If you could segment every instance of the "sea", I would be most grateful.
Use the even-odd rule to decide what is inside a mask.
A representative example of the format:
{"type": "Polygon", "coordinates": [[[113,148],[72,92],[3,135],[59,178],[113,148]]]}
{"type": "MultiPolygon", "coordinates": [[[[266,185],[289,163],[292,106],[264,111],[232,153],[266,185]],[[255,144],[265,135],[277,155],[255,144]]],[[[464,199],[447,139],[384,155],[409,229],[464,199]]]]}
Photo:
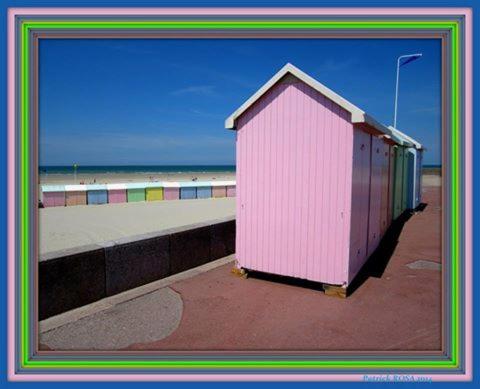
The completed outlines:
{"type": "MultiPolygon", "coordinates": [[[[130,165],[126,166],[112,165],[104,165],[100,166],[88,165],[77,165],[76,169],[77,173],[92,174],[110,174],[115,173],[126,174],[130,173],[161,174],[202,173],[235,173],[236,169],[235,165],[130,165]]],[[[39,174],[70,174],[74,172],[73,164],[68,166],[39,166],[39,174]]],[[[428,164],[423,165],[423,169],[434,170],[441,170],[441,165],[428,164]]]]}
{"type": "MultiPolygon", "coordinates": [[[[77,165],[76,170],[77,174],[130,174],[134,173],[147,174],[165,174],[198,173],[235,173],[235,165],[137,165],[119,166],[111,165],[99,166],[77,165]]],[[[74,165],[68,166],[39,166],[39,175],[59,174],[64,175],[72,174],[74,171],[74,165]]]]}
{"type": "Polygon", "coordinates": [[[436,164],[424,164],[422,167],[422,173],[428,175],[441,175],[442,165],[436,164]]]}

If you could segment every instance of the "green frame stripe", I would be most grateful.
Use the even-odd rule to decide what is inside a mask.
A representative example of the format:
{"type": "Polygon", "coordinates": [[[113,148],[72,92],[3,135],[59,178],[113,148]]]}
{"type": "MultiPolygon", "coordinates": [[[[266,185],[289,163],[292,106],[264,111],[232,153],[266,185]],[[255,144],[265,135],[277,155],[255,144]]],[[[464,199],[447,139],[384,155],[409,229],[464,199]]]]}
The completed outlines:
{"type": "Polygon", "coordinates": [[[376,20],[362,21],[277,20],[233,20],[223,21],[187,20],[173,21],[169,20],[121,21],[104,20],[84,21],[40,21],[30,20],[21,22],[20,37],[21,52],[20,67],[20,91],[21,95],[20,120],[20,231],[20,314],[20,364],[23,369],[152,369],[237,369],[283,369],[287,368],[302,369],[370,369],[387,368],[410,369],[458,369],[460,347],[459,342],[459,219],[460,214],[459,177],[459,122],[459,53],[459,26],[457,21],[380,21],[376,20]],[[95,360],[84,361],[74,360],[40,360],[38,356],[31,360],[33,350],[29,350],[30,301],[29,234],[30,185],[29,176],[30,151],[29,144],[30,111],[29,100],[30,83],[29,74],[29,38],[33,29],[54,30],[60,29],[71,30],[117,29],[128,30],[140,29],[144,30],[189,29],[204,30],[221,29],[225,30],[314,29],[318,30],[333,29],[351,30],[355,29],[370,30],[424,30],[441,29],[450,31],[451,49],[451,83],[452,87],[450,148],[452,173],[450,186],[451,200],[451,243],[452,323],[451,360],[333,360],[314,361],[310,360],[247,360],[232,361],[226,360],[197,360],[193,361],[179,360],[119,360],[115,361],[95,360]]]}

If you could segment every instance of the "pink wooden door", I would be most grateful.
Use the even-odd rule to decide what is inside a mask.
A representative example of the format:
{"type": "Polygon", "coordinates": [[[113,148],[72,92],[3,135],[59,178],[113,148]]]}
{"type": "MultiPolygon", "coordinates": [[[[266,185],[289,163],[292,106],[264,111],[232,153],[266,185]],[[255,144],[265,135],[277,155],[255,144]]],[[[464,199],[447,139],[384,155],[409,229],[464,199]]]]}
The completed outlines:
{"type": "Polygon", "coordinates": [[[227,186],[227,197],[235,197],[236,195],[236,186],[227,186]]]}
{"type": "Polygon", "coordinates": [[[55,201],[54,196],[52,196],[51,192],[43,192],[43,197],[42,202],[45,208],[46,207],[51,207],[55,206],[55,201]]]}
{"type": "Polygon", "coordinates": [[[167,200],[178,200],[180,197],[180,192],[179,188],[173,187],[164,187],[164,199],[167,200]]]}
{"type": "Polygon", "coordinates": [[[227,195],[227,190],[225,186],[213,186],[212,189],[212,197],[217,198],[226,197],[227,195]]]}
{"type": "Polygon", "coordinates": [[[127,202],[126,193],[126,189],[112,189],[108,191],[108,202],[111,203],[122,203],[127,202]]]}
{"type": "Polygon", "coordinates": [[[65,206],[65,192],[56,192],[55,201],[55,206],[65,206]]]}
{"type": "Polygon", "coordinates": [[[43,192],[43,203],[44,207],[53,207],[61,205],[65,205],[64,204],[60,204],[59,196],[59,192],[43,192]]]}
{"type": "Polygon", "coordinates": [[[347,281],[348,269],[349,218],[351,201],[351,158],[353,135],[349,114],[302,82],[288,84],[282,83],[275,86],[239,118],[237,129],[237,221],[236,258],[240,267],[334,284],[342,284],[347,281]]]}

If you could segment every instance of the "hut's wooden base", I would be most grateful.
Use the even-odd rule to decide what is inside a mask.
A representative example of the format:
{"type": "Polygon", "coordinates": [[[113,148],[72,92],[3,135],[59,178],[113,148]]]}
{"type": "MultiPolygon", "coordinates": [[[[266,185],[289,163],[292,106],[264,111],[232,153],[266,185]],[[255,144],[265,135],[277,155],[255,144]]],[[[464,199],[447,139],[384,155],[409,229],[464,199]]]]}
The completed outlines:
{"type": "Polygon", "coordinates": [[[248,278],[248,273],[245,269],[241,268],[236,268],[238,267],[234,266],[231,271],[233,274],[239,277],[248,278]]]}
{"type": "Polygon", "coordinates": [[[342,298],[346,298],[347,296],[347,288],[343,286],[324,284],[323,283],[323,287],[325,294],[325,295],[330,296],[342,298]]]}
{"type": "MultiPolygon", "coordinates": [[[[347,287],[344,286],[334,285],[324,283],[320,285],[323,287],[325,295],[330,296],[341,298],[347,298],[347,287]]],[[[249,270],[244,268],[239,268],[234,265],[231,270],[231,273],[239,277],[247,279],[249,275],[249,270]]]]}

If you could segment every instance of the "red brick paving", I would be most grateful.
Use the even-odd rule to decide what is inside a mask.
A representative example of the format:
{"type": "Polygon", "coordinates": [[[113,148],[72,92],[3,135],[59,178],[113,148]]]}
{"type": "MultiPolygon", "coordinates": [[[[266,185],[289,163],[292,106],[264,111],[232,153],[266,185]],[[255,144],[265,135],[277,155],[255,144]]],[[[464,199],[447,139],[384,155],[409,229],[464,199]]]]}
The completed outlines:
{"type": "MultiPolygon", "coordinates": [[[[406,223],[398,238],[398,243],[380,278],[373,276],[367,270],[365,278],[347,299],[328,297],[318,290],[275,281],[256,278],[242,279],[230,273],[231,265],[223,266],[173,285],[173,289],[181,294],[184,304],[184,311],[180,325],[174,333],[165,339],[153,343],[131,345],[129,349],[168,350],[420,350],[441,350],[441,271],[409,269],[406,264],[418,260],[441,262],[441,227],[440,188],[429,187],[424,190],[423,201],[428,204],[424,211],[412,216],[406,223]]],[[[381,253],[379,261],[386,258],[381,253]]]]}

